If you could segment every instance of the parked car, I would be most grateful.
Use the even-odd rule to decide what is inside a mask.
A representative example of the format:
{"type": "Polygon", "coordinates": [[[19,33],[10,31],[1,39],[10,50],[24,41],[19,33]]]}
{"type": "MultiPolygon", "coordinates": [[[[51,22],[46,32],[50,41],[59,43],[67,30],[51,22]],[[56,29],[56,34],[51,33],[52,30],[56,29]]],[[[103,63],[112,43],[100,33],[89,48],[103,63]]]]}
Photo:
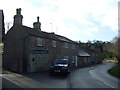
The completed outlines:
{"type": "Polygon", "coordinates": [[[97,61],[97,64],[101,64],[103,62],[101,61],[97,61]]]}
{"type": "Polygon", "coordinates": [[[68,60],[66,59],[56,59],[53,64],[49,67],[49,71],[50,75],[52,75],[56,73],[59,73],[68,75],[68,73],[70,73],[69,69],[68,60]]]}

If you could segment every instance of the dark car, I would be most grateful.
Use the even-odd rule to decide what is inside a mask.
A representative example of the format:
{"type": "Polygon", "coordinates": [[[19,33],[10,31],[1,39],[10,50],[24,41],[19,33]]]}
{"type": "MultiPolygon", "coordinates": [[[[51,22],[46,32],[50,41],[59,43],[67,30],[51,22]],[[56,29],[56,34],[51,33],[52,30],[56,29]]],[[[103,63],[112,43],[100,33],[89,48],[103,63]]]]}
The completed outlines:
{"type": "Polygon", "coordinates": [[[66,59],[59,59],[55,60],[55,62],[49,67],[49,71],[50,75],[52,75],[56,73],[66,74],[66,75],[70,72],[68,67],[69,65],[68,64],[68,60],[66,59]]]}

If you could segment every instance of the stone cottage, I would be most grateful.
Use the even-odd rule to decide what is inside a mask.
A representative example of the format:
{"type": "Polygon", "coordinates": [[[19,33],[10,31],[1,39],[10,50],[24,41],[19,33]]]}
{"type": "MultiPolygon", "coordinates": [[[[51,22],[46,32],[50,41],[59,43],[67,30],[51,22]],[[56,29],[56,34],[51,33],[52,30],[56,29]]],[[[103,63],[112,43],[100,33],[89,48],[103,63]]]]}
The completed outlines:
{"type": "Polygon", "coordinates": [[[97,61],[91,58],[96,58],[91,55],[94,53],[91,53],[82,49],[79,48],[79,44],[71,40],[66,37],[52,33],[45,32],[41,30],[41,22],[39,21],[39,17],[37,17],[37,22],[34,22],[33,24],[33,28],[23,25],[22,21],[23,17],[21,14],[21,8],[17,9],[16,10],[16,14],[14,17],[14,21],[13,25],[10,29],[5,36],[4,44],[3,63],[3,68],[7,69],[8,70],[20,73],[25,72],[37,72],[48,69],[50,64],[56,59],[64,59],[62,58],[68,59],[70,66],[79,66],[91,64],[93,61],[97,61]]]}
{"type": "Polygon", "coordinates": [[[56,59],[62,58],[66,58],[70,64],[74,61],[74,65],[77,65],[78,53],[78,47],[79,47],[78,43],[75,42],[63,36],[55,34],[56,33],[49,33],[42,31],[41,30],[41,24],[39,21],[39,17],[37,17],[37,22],[34,22],[33,24],[33,28],[28,27],[23,25],[22,22],[23,17],[21,14],[21,8],[20,8],[16,10],[16,14],[14,17],[14,21],[13,25],[7,33],[5,39],[4,44],[3,63],[3,68],[16,72],[20,73],[23,72],[35,72],[45,70],[47,70],[49,65],[56,59]]]}

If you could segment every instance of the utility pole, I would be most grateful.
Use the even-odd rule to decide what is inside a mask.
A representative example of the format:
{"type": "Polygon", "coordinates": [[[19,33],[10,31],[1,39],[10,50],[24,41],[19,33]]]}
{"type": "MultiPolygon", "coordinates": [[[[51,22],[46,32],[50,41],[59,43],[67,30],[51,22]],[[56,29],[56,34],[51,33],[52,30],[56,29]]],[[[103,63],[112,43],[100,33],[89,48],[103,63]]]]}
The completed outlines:
{"type": "Polygon", "coordinates": [[[58,34],[58,26],[56,26],[56,34],[58,34]]]}
{"type": "Polygon", "coordinates": [[[9,30],[11,22],[10,24],[10,22],[6,22],[7,30],[9,30]]]}
{"type": "Polygon", "coordinates": [[[51,29],[51,33],[53,30],[52,31],[53,27],[52,29],[52,23],[50,21],[51,29]]]}

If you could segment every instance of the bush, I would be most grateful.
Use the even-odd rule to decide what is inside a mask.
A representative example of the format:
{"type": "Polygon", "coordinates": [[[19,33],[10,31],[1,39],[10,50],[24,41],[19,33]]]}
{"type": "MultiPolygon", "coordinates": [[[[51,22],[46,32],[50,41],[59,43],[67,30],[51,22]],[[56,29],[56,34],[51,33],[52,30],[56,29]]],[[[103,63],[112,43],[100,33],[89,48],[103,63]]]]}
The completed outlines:
{"type": "Polygon", "coordinates": [[[120,78],[120,70],[119,72],[120,68],[120,63],[118,64],[114,67],[108,70],[109,73],[114,76],[120,78]]]}
{"type": "Polygon", "coordinates": [[[102,57],[105,58],[115,58],[117,56],[115,54],[111,52],[106,51],[102,53],[102,57]]]}
{"type": "Polygon", "coordinates": [[[0,43],[0,52],[3,52],[4,46],[4,44],[2,43],[0,43]]]}

